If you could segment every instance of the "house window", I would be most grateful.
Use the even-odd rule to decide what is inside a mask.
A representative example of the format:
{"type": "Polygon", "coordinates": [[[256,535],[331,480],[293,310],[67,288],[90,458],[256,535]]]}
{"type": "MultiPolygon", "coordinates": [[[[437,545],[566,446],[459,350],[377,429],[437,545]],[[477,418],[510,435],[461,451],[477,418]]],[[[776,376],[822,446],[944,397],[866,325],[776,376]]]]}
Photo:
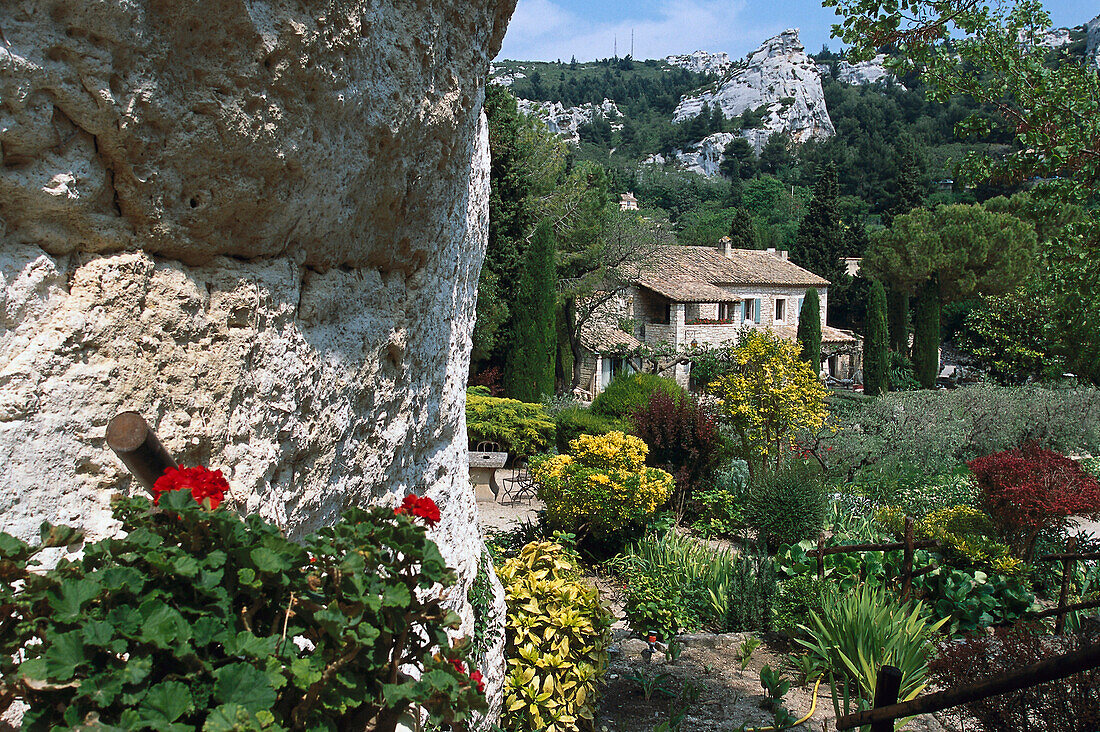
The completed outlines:
{"type": "Polygon", "coordinates": [[[671,322],[671,303],[664,303],[661,309],[659,324],[669,325],[671,322]]]}
{"type": "Polygon", "coordinates": [[[603,391],[612,380],[621,375],[633,373],[633,369],[626,359],[613,357],[603,356],[601,358],[599,380],[599,391],[603,391]]]}
{"type": "Polygon", "coordinates": [[[786,319],[786,310],[787,300],[784,298],[776,298],[775,303],[775,321],[782,324],[786,319]]]}
{"type": "Polygon", "coordinates": [[[734,316],[734,303],[718,303],[718,319],[725,321],[733,320],[734,316]]]}
{"type": "Polygon", "coordinates": [[[758,299],[750,299],[743,301],[743,322],[747,323],[752,322],[759,322],[759,316],[758,299]]]}

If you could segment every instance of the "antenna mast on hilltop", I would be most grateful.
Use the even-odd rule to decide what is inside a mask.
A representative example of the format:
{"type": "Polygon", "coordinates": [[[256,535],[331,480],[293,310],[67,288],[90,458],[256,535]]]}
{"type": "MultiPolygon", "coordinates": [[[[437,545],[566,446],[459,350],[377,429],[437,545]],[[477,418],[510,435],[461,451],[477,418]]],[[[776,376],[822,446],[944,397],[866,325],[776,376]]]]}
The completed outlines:
{"type": "Polygon", "coordinates": [[[632,27],[631,34],[631,46],[630,57],[633,61],[634,57],[634,30],[632,27]]]}
{"type": "Polygon", "coordinates": [[[613,58],[617,59],[617,34],[615,34],[614,37],[614,42],[613,58]]]}

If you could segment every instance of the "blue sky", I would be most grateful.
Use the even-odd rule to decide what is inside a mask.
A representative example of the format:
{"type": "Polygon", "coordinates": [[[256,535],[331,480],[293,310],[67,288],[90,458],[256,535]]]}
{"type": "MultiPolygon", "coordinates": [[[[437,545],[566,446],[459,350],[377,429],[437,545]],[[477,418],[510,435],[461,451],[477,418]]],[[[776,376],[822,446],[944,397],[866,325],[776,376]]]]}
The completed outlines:
{"type": "MultiPolygon", "coordinates": [[[[836,50],[840,43],[829,38],[831,25],[837,20],[833,10],[821,7],[820,0],[637,0],[630,2],[607,0],[518,0],[518,4],[498,59],[568,61],[572,55],[582,61],[612,56],[616,37],[619,56],[629,54],[632,28],[634,32],[635,58],[657,58],[697,50],[724,51],[737,58],[751,52],[765,39],[789,27],[800,28],[802,41],[810,52],[816,52],[826,43],[836,50]]],[[[1096,16],[1100,9],[1096,0],[1058,0],[1044,3],[1056,26],[1077,26],[1096,16]]]]}

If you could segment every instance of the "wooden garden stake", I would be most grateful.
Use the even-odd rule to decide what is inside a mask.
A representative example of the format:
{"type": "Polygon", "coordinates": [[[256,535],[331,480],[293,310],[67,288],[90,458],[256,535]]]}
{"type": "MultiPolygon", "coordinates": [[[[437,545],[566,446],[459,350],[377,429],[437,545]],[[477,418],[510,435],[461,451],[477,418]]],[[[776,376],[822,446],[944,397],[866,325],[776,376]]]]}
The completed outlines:
{"type": "Polygon", "coordinates": [[[151,492],[157,479],[163,475],[166,469],[178,467],[176,463],[140,414],[131,411],[121,413],[112,418],[107,427],[106,438],[108,445],[140,483],[151,492]]]}
{"type": "Polygon", "coordinates": [[[902,603],[907,602],[910,597],[912,588],[914,553],[914,542],[913,538],[914,528],[914,521],[911,516],[906,516],[904,528],[904,542],[905,542],[902,573],[903,581],[901,596],[902,603]]]}
{"type": "Polygon", "coordinates": [[[817,555],[818,575],[819,579],[824,580],[824,572],[825,540],[823,534],[818,536],[818,550],[817,555]]]}
{"type": "MultiPolygon", "coordinates": [[[[883,665],[878,672],[874,697],[873,708],[878,708],[896,704],[898,699],[902,677],[902,671],[894,666],[883,665]]],[[[871,732],[894,732],[894,720],[882,720],[871,725],[871,732]]]]}
{"type": "MultiPolygon", "coordinates": [[[[1055,631],[1055,635],[1062,635],[1064,631],[1066,614],[1065,610],[1068,596],[1072,571],[1074,564],[1074,559],[1067,557],[1062,560],[1062,577],[1059,597],[1058,602],[1058,613],[1056,618],[1055,631]]],[[[1077,537],[1071,537],[1067,545],[1068,553],[1072,554],[1076,548],[1077,541],[1077,537]]]]}

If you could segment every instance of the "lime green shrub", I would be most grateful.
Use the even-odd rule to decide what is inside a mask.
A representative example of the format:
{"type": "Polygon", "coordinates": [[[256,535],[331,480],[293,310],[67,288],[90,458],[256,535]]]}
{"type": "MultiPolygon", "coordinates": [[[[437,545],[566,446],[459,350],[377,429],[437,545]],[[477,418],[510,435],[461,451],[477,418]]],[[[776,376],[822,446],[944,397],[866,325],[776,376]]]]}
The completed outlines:
{"type": "Polygon", "coordinates": [[[469,442],[474,445],[482,441],[498,442],[504,451],[519,455],[530,455],[546,449],[555,443],[555,424],[541,404],[527,403],[511,399],[491,397],[474,390],[468,390],[466,404],[467,430],[469,442]]]}
{"type": "Polygon", "coordinates": [[[648,373],[636,373],[617,377],[596,397],[592,404],[592,413],[606,417],[617,419],[630,419],[634,412],[648,405],[653,395],[660,390],[677,400],[687,392],[673,380],[648,373]]]}
{"type": "Polygon", "coordinates": [[[828,669],[829,681],[833,689],[834,710],[837,716],[872,707],[878,669],[885,664],[893,665],[902,671],[899,701],[914,699],[925,687],[932,639],[947,620],[929,621],[922,603],[899,605],[883,588],[862,584],[853,591],[827,594],[823,612],[810,612],[811,622],[801,627],[808,638],[796,639],[821,666],[828,669]]]}
{"type": "Polygon", "coordinates": [[[504,587],[507,609],[506,642],[506,671],[502,727],[511,731],[562,732],[579,729],[590,730],[598,697],[598,682],[608,665],[607,649],[611,640],[611,614],[600,602],[599,591],[580,580],[578,567],[561,545],[545,541],[527,544],[519,555],[505,562],[497,573],[504,587]]]}
{"type": "Polygon", "coordinates": [[[621,543],[640,533],[645,523],[667,499],[673,488],[673,477],[665,471],[644,466],[648,448],[639,438],[615,431],[601,436],[583,435],[570,443],[571,454],[549,457],[534,463],[533,477],[539,485],[537,496],[546,503],[546,522],[551,527],[576,534],[579,539],[590,537],[601,542],[621,543]]]}
{"type": "Polygon", "coordinates": [[[337,523],[294,543],[278,527],[253,514],[243,519],[227,509],[201,506],[186,489],[161,493],[156,511],[145,498],[119,498],[112,507],[124,535],[85,545],[80,558],[43,571],[34,558],[44,546],[64,546],[79,537],[72,530],[44,525],[42,547],[35,548],[0,532],[0,713],[16,699],[30,706],[23,719],[24,729],[200,730],[363,729],[366,719],[387,730],[416,706],[425,710],[439,729],[466,729],[473,711],[486,709],[479,671],[467,673],[465,645],[449,640],[446,629],[459,627],[459,617],[446,609],[436,588],[453,585],[454,577],[422,524],[438,521],[438,509],[429,499],[410,496],[395,515],[394,508],[349,509],[337,523]],[[418,680],[402,673],[408,663],[422,668],[418,680]]]}

